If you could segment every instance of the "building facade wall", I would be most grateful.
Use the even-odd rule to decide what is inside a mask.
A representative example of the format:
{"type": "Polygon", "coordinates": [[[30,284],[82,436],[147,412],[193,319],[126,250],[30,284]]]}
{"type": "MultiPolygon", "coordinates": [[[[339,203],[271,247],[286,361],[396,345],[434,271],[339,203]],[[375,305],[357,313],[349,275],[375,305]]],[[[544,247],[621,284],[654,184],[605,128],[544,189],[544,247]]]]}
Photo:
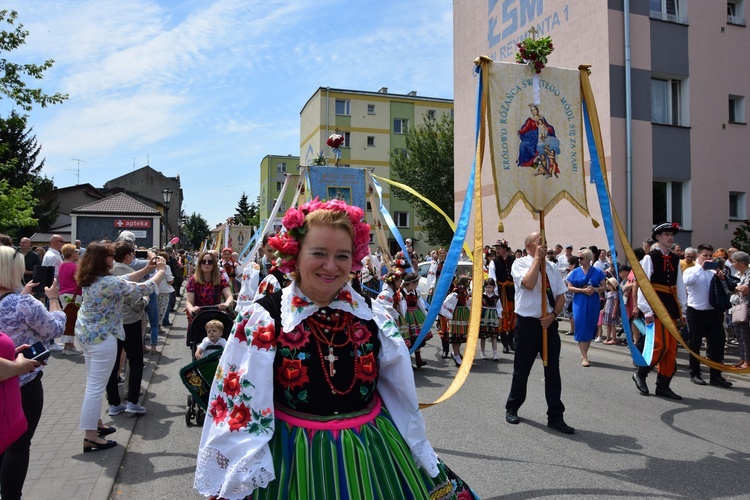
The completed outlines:
{"type": "MultiPolygon", "coordinates": [[[[631,244],[636,245],[650,235],[655,213],[660,213],[654,181],[679,187],[682,198],[679,223],[687,229],[676,238],[683,245],[711,242],[716,246],[729,246],[733,231],[741,221],[729,217],[729,194],[740,195],[740,214],[746,218],[750,176],[746,176],[741,146],[750,139],[746,124],[728,122],[729,95],[748,97],[749,66],[737,62],[736,48],[749,46],[746,27],[727,24],[726,2],[677,1],[682,22],[663,21],[650,12],[647,1],[630,1],[632,117],[632,199],[627,197],[627,162],[625,104],[625,63],[623,1],[577,2],[570,0],[505,0],[481,2],[457,1],[454,10],[454,63],[456,139],[456,202],[458,210],[465,196],[466,179],[473,159],[476,82],[470,63],[482,53],[496,60],[513,61],[517,43],[533,25],[542,36],[551,35],[556,48],[549,61],[553,66],[574,68],[581,64],[591,64],[591,79],[602,130],[605,160],[615,207],[624,226],[632,225],[631,244]],[[681,84],[680,123],[673,125],[652,123],[652,78],[678,80],[681,84]]],[[[606,244],[604,230],[593,228],[563,201],[546,218],[549,243],[606,244]]],[[[488,153],[482,175],[486,241],[495,240],[497,219],[488,153]]],[[[517,206],[504,222],[506,237],[515,248],[521,246],[523,235],[538,227],[523,207],[517,206]]],[[[589,183],[588,202],[592,217],[601,220],[596,194],[589,183]]],[[[740,113],[747,117],[747,99],[740,113]]]]}

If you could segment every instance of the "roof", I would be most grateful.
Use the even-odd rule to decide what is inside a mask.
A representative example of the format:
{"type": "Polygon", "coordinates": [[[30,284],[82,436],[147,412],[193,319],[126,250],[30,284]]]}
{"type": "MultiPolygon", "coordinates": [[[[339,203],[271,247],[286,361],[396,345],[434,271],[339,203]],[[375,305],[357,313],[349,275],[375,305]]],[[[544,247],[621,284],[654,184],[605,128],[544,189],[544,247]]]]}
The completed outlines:
{"type": "Polygon", "coordinates": [[[39,244],[43,244],[43,246],[47,246],[49,243],[52,236],[56,234],[62,236],[65,243],[69,243],[71,236],[70,229],[69,226],[67,231],[51,232],[43,232],[35,233],[31,236],[29,238],[32,244],[39,246],[39,244]]]}
{"type": "Polygon", "coordinates": [[[89,213],[121,215],[146,215],[161,216],[160,212],[154,208],[146,205],[136,200],[124,193],[117,193],[109,197],[72,209],[71,214],[89,213]]]}

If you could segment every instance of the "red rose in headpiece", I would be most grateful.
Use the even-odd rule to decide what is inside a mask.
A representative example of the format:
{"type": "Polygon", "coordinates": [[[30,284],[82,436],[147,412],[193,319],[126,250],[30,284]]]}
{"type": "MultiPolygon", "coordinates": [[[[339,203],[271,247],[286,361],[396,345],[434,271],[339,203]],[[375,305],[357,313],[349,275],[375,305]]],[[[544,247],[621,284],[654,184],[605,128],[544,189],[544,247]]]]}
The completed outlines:
{"type": "Polygon", "coordinates": [[[283,226],[289,229],[298,228],[304,225],[305,214],[300,211],[293,208],[290,208],[283,217],[282,222],[283,226]]]}

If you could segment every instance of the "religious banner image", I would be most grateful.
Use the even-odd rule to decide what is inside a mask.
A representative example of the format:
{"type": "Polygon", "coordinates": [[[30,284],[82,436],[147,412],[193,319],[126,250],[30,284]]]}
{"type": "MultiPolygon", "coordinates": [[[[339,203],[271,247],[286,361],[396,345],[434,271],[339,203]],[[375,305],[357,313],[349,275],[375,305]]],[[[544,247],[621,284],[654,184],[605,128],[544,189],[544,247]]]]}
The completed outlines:
{"type": "Polygon", "coordinates": [[[314,166],[310,166],[308,176],[310,183],[311,197],[318,197],[322,200],[342,199],[348,204],[355,205],[365,209],[365,173],[364,169],[354,168],[314,166]]]}
{"type": "Polygon", "coordinates": [[[494,62],[489,65],[489,106],[488,119],[490,135],[490,146],[498,209],[501,220],[509,214],[518,199],[532,212],[548,211],[563,199],[567,199],[583,214],[588,215],[583,154],[583,135],[580,78],[579,71],[547,67],[538,75],[526,64],[494,62]]]}

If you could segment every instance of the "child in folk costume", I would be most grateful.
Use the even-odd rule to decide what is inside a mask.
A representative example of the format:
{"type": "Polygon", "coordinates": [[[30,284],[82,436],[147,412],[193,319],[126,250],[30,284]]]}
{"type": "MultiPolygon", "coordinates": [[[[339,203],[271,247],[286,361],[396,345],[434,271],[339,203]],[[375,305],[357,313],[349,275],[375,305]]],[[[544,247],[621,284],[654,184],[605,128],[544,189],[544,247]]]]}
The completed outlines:
{"type": "MultiPolygon", "coordinates": [[[[413,346],[422,328],[426,315],[426,306],[423,299],[419,295],[417,291],[419,276],[417,273],[406,273],[403,278],[403,283],[400,290],[401,295],[400,312],[403,317],[411,345],[413,346]]],[[[417,347],[414,353],[417,369],[427,364],[422,358],[420,349],[425,345],[426,341],[432,337],[432,333],[428,334],[417,347]]]]}
{"type": "Polygon", "coordinates": [[[411,347],[410,337],[406,328],[403,316],[401,314],[400,310],[402,299],[400,291],[402,280],[404,274],[403,270],[397,267],[393,267],[383,278],[383,289],[377,297],[375,301],[383,306],[386,311],[394,320],[403,338],[407,348],[411,347]]]}
{"type": "Polygon", "coordinates": [[[485,357],[485,344],[488,337],[491,341],[494,362],[499,362],[497,347],[497,341],[500,331],[500,319],[502,316],[502,304],[495,292],[496,283],[493,278],[489,278],[484,281],[484,292],[482,298],[482,311],[479,334],[482,359],[490,359],[485,357]]]}
{"type": "Polygon", "coordinates": [[[607,290],[605,293],[605,303],[603,311],[603,324],[607,326],[606,339],[603,343],[609,345],[613,345],[617,343],[616,332],[616,327],[620,322],[620,318],[619,295],[618,291],[619,285],[615,277],[607,278],[606,285],[607,290]]]}
{"type": "Polygon", "coordinates": [[[456,366],[461,366],[460,345],[466,342],[469,322],[471,297],[469,292],[470,278],[466,276],[461,276],[458,280],[456,286],[455,291],[449,295],[445,302],[456,303],[451,315],[445,314],[448,319],[449,342],[453,350],[453,356],[456,366]]]}

